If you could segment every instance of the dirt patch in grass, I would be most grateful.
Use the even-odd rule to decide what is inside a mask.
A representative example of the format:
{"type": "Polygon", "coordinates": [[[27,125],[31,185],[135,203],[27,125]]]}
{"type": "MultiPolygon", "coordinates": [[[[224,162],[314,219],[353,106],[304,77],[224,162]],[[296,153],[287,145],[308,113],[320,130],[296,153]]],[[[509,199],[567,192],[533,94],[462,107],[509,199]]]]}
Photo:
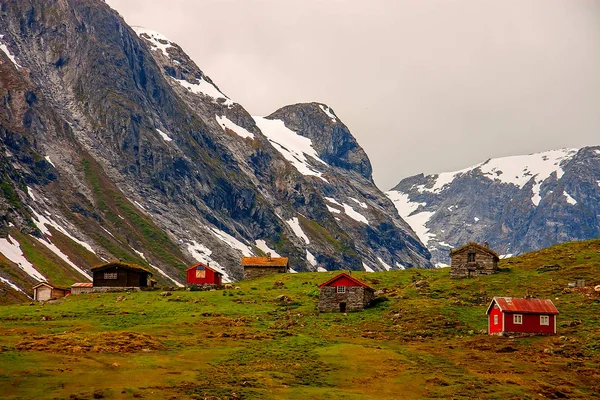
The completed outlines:
{"type": "Polygon", "coordinates": [[[142,351],[157,350],[162,348],[162,343],[157,339],[149,335],[130,332],[103,332],[101,333],[89,334],[85,335],[70,333],[33,336],[22,340],[14,346],[16,349],[22,351],[38,351],[58,353],[103,353],[108,352],[129,353],[142,351]]]}

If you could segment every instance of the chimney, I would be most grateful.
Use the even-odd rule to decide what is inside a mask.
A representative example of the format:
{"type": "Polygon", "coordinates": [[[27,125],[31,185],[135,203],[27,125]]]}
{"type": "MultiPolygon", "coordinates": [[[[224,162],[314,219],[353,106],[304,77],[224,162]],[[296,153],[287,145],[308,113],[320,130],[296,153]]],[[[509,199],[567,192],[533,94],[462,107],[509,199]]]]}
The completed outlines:
{"type": "Polygon", "coordinates": [[[267,257],[267,261],[271,261],[272,259],[271,254],[269,251],[266,255],[267,257]]]}
{"type": "Polygon", "coordinates": [[[487,241],[485,243],[484,241],[484,246],[485,248],[489,248],[489,245],[487,241]]]}

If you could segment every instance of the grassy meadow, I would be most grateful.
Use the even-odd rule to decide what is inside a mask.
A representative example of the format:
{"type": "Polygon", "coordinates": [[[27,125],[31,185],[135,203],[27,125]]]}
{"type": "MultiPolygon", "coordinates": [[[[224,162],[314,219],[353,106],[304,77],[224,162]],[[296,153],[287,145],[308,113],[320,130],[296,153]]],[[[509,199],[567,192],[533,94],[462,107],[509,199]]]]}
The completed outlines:
{"type": "Polygon", "coordinates": [[[0,399],[128,399],[132,398],[163,399],[480,399],[600,398],[600,293],[593,290],[565,290],[568,282],[581,278],[594,285],[600,284],[600,240],[564,244],[500,262],[501,274],[468,280],[449,280],[449,270],[415,270],[352,274],[381,292],[376,305],[360,313],[318,313],[318,284],[330,278],[333,273],[308,273],[277,275],[236,284],[240,289],[217,291],[172,291],[168,297],[159,291],[78,295],[43,304],[20,304],[0,307],[0,399]],[[521,297],[527,295],[552,299],[560,311],[557,336],[538,337],[493,337],[486,334],[485,310],[492,296],[521,297]],[[539,268],[558,264],[560,268],[539,268]]]}

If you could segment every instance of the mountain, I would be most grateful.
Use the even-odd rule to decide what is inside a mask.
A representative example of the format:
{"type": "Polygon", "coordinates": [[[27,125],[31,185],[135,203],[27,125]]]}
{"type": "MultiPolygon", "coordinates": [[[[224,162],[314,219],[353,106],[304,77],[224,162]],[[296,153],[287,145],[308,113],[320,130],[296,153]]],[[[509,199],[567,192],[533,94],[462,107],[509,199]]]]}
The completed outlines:
{"type": "Polygon", "coordinates": [[[270,252],[288,256],[295,272],[333,269],[372,270],[432,266],[429,253],[406,223],[398,215],[391,201],[374,185],[368,157],[333,110],[323,103],[289,105],[265,117],[253,117],[239,104],[228,98],[179,46],[158,33],[140,27],[130,28],[114,10],[100,0],[0,0],[0,177],[0,287],[6,295],[21,297],[40,279],[63,285],[90,279],[89,267],[115,258],[149,267],[161,284],[183,284],[185,267],[196,261],[209,262],[231,280],[241,279],[240,256],[270,252]]]}
{"type": "Polygon", "coordinates": [[[470,241],[488,242],[491,248],[505,256],[519,254],[567,241],[600,238],[600,147],[585,147],[580,149],[562,149],[527,155],[492,159],[459,171],[424,176],[423,174],[404,179],[386,195],[393,201],[400,214],[412,227],[431,252],[433,261],[439,265],[449,263],[449,250],[470,241]]]}

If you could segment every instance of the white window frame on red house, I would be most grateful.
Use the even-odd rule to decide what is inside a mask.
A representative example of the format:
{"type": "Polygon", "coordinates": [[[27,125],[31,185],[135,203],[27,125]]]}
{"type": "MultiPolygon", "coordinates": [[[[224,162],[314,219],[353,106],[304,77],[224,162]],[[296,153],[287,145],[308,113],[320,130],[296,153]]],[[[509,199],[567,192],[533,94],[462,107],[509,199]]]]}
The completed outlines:
{"type": "Polygon", "coordinates": [[[540,315],[540,325],[549,326],[549,316],[547,315],[540,315]]]}
{"type": "Polygon", "coordinates": [[[494,320],[493,318],[494,322],[494,325],[498,325],[499,321],[498,322],[499,318],[498,320],[498,315],[494,315],[494,320]]]}
{"type": "Polygon", "coordinates": [[[522,325],[523,321],[523,315],[521,314],[513,314],[513,324],[517,324],[522,325]]]}
{"type": "Polygon", "coordinates": [[[336,288],[337,293],[346,293],[346,287],[344,286],[337,286],[336,288]]]}

